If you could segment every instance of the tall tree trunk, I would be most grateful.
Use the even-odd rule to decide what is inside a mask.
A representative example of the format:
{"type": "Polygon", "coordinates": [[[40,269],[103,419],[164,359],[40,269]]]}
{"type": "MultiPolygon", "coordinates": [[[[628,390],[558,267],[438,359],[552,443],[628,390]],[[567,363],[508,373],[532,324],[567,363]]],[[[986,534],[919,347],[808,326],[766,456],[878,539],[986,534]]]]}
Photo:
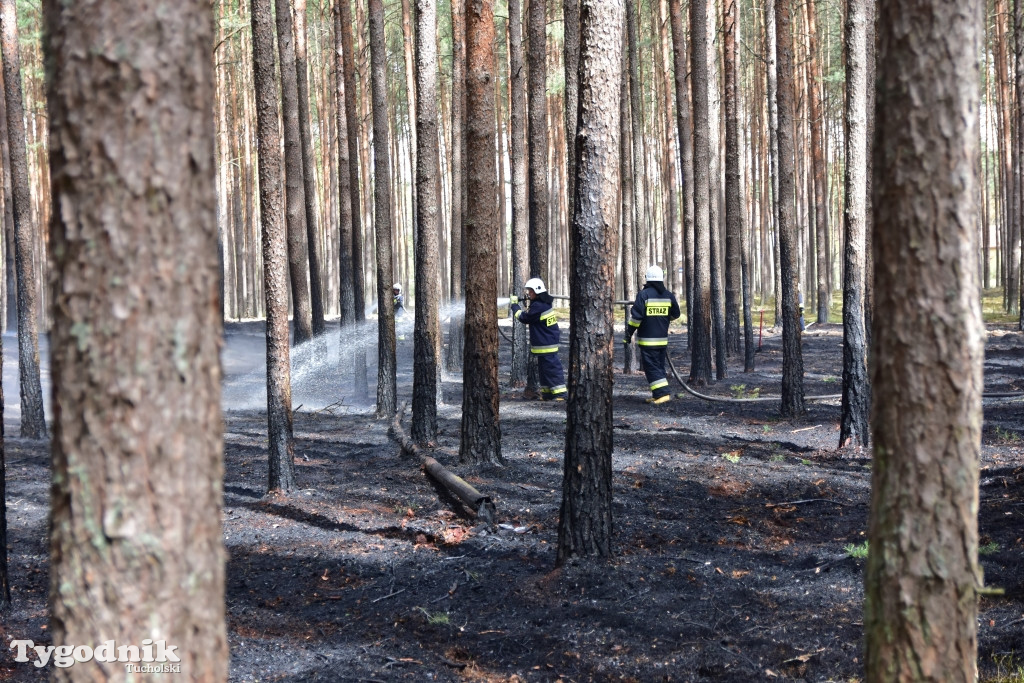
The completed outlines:
{"type": "MultiPolygon", "coordinates": [[[[1016,122],[1015,151],[1016,155],[1015,170],[1015,219],[1018,224],[1015,229],[1019,239],[1024,231],[1024,160],[1024,1],[1014,0],[1014,24],[1015,48],[1014,57],[1015,71],[1016,108],[1013,114],[1016,122]]],[[[1021,279],[1020,283],[1018,308],[1019,318],[1018,329],[1024,331],[1024,269],[1019,268],[1021,279]]],[[[987,249],[983,249],[984,257],[987,263],[987,249]]]]}
{"type": "Polygon", "coordinates": [[[307,68],[306,25],[306,0],[291,0],[294,6],[295,59],[298,112],[298,124],[303,174],[304,201],[311,303],[311,328],[313,336],[324,334],[326,327],[324,317],[324,299],[320,248],[319,203],[312,138],[310,130],[309,88],[307,68]]]}
{"type": "Polygon", "coordinates": [[[620,93],[623,9],[621,0],[582,0],[578,123],[574,153],[578,175],[573,215],[570,289],[572,301],[588,301],[587,305],[571,308],[569,392],[557,560],[560,565],[573,556],[609,556],[612,551],[612,475],[613,419],[612,411],[614,322],[614,288],[619,204],[618,161],[620,125],[616,96],[620,93]]]}
{"type": "Polygon", "coordinates": [[[983,580],[978,558],[978,470],[980,451],[983,331],[978,293],[976,253],[979,74],[983,13],[981,0],[898,1],[882,4],[879,25],[879,59],[874,200],[877,315],[888,323],[875,328],[872,371],[874,456],[869,553],[865,579],[865,670],[869,681],[977,681],[977,599],[983,580]]]}
{"type": "Polygon", "coordinates": [[[372,105],[373,117],[374,171],[374,221],[376,240],[376,258],[378,334],[378,368],[376,417],[389,419],[397,411],[397,397],[395,315],[392,293],[393,269],[390,151],[386,86],[386,60],[383,0],[369,0],[369,9],[372,105]]]}
{"type": "Polygon", "coordinates": [[[804,5],[808,51],[807,69],[809,73],[807,90],[810,116],[811,142],[811,157],[814,189],[813,204],[815,212],[815,231],[817,290],[817,323],[822,324],[827,323],[831,302],[831,289],[829,285],[829,277],[831,268],[829,249],[829,207],[825,142],[823,130],[824,124],[821,89],[819,82],[821,75],[817,54],[816,15],[816,0],[808,0],[804,5]]]}
{"type": "Polygon", "coordinates": [[[546,78],[547,43],[546,38],[546,0],[530,0],[528,10],[528,129],[529,151],[529,186],[528,190],[530,237],[530,277],[540,277],[546,284],[552,285],[549,269],[549,235],[548,216],[549,208],[548,185],[548,136],[546,78]]]}
{"type": "MultiPolygon", "coordinates": [[[[621,51],[622,65],[619,103],[620,139],[620,187],[621,203],[620,220],[622,240],[622,267],[623,301],[633,301],[637,293],[637,282],[641,268],[637,266],[634,241],[635,231],[635,215],[633,211],[634,194],[633,189],[634,179],[631,142],[632,134],[630,111],[629,82],[629,55],[627,49],[621,51]]],[[[635,365],[639,368],[638,352],[634,350],[633,344],[623,344],[624,361],[623,374],[632,374],[635,365]]],[[[624,327],[628,330],[629,312],[628,306],[624,311],[624,327]]],[[[628,38],[624,35],[622,39],[623,45],[628,45],[628,38]]]]}
{"type": "Polygon", "coordinates": [[[452,98],[451,115],[452,141],[451,158],[452,180],[451,215],[450,272],[451,305],[448,344],[445,357],[445,367],[450,371],[461,371],[464,352],[464,310],[460,310],[459,302],[463,302],[465,294],[464,261],[465,257],[464,240],[465,187],[464,164],[465,134],[464,130],[466,81],[465,18],[463,0],[451,0],[452,42],[452,98]]]}
{"type": "Polygon", "coordinates": [[[724,266],[722,237],[724,200],[722,176],[723,164],[721,158],[721,114],[720,99],[712,97],[712,93],[719,93],[717,61],[718,53],[716,45],[718,15],[716,1],[712,1],[707,7],[708,14],[706,43],[708,56],[707,86],[709,101],[708,129],[709,133],[709,202],[710,270],[713,340],[716,379],[721,380],[727,377],[724,292],[723,276],[724,266]]]}
{"type": "Polygon", "coordinates": [[[287,231],[282,203],[283,171],[281,167],[277,88],[275,80],[274,32],[268,0],[252,0],[253,63],[257,117],[259,185],[266,323],[266,342],[268,437],[268,491],[290,491],[295,485],[293,466],[294,447],[291,402],[287,279],[288,275],[287,231]]]}
{"type": "Polygon", "coordinates": [[[773,289],[775,293],[774,306],[775,326],[781,325],[782,316],[781,253],[779,234],[780,220],[779,156],[778,137],[779,126],[778,113],[778,44],[777,37],[776,0],[767,0],[765,10],[766,15],[765,28],[767,63],[766,69],[767,75],[769,134],[769,148],[772,204],[772,231],[775,241],[772,255],[773,261],[772,275],[774,280],[773,289]]]}
{"type": "Polygon", "coordinates": [[[728,354],[738,354],[740,350],[740,308],[742,295],[742,237],[745,229],[740,166],[739,94],[737,83],[738,61],[736,34],[738,30],[738,0],[724,0],[723,54],[725,126],[725,171],[726,245],[725,250],[726,270],[725,284],[725,346],[728,354]]]}
{"type": "MultiPolygon", "coordinates": [[[[508,30],[510,59],[510,152],[512,199],[512,234],[511,241],[512,263],[512,295],[522,296],[524,283],[529,277],[529,232],[527,186],[526,125],[526,101],[523,39],[522,0],[508,0],[509,14],[508,30]]],[[[528,326],[513,324],[513,342],[511,382],[514,387],[523,386],[527,380],[529,361],[528,326]]]]}
{"type": "Polygon", "coordinates": [[[15,263],[17,276],[18,339],[19,357],[19,379],[21,398],[21,433],[23,438],[36,439],[45,438],[47,432],[44,413],[39,363],[38,328],[39,314],[35,264],[36,254],[26,137],[15,0],[1,0],[0,5],[0,49],[2,53],[5,99],[13,197],[15,263]]]}
{"type": "Polygon", "coordinates": [[[711,326],[712,318],[711,261],[710,188],[709,179],[710,159],[708,86],[707,15],[706,0],[690,0],[690,33],[693,38],[690,45],[692,70],[691,81],[693,107],[694,151],[693,169],[694,177],[694,268],[690,331],[691,339],[691,382],[697,386],[706,386],[711,383],[711,326]]]}
{"type": "MultiPolygon", "coordinates": [[[[3,260],[5,271],[3,281],[4,290],[2,303],[3,307],[2,331],[14,330],[17,326],[17,295],[14,235],[13,191],[10,160],[9,135],[5,97],[0,97],[0,164],[2,164],[3,222],[0,238],[3,248],[3,260]]],[[[2,78],[2,68],[0,68],[0,86],[6,91],[2,78]]]]}
{"type": "Polygon", "coordinates": [[[643,141],[644,135],[639,64],[639,49],[637,0],[625,0],[630,108],[631,125],[630,140],[632,144],[632,163],[634,176],[632,184],[633,198],[633,213],[634,247],[636,251],[636,268],[631,275],[635,279],[637,290],[644,284],[640,274],[653,264],[648,246],[651,230],[645,210],[646,194],[645,190],[646,164],[643,141]]]}
{"type": "Polygon", "coordinates": [[[873,21],[873,0],[849,0],[846,24],[846,87],[845,130],[846,152],[845,175],[845,217],[843,316],[843,394],[839,442],[840,448],[850,445],[861,449],[869,444],[870,386],[868,380],[866,332],[864,318],[865,254],[865,223],[867,211],[867,159],[868,153],[867,120],[868,59],[874,56],[867,42],[868,23],[873,21]]]}
{"type": "Polygon", "coordinates": [[[564,72],[564,120],[565,138],[570,148],[565,156],[566,160],[566,195],[569,203],[568,212],[570,219],[574,214],[575,183],[576,179],[575,160],[572,148],[575,138],[578,114],[578,85],[580,49],[580,13],[579,0],[563,0],[563,50],[564,72]]]}
{"type": "MultiPolygon", "coordinates": [[[[347,138],[349,178],[349,202],[351,206],[351,270],[354,311],[354,325],[365,321],[365,302],[363,268],[363,237],[359,164],[360,154],[360,121],[356,99],[356,65],[352,31],[353,21],[349,2],[340,1],[336,3],[341,24],[340,35],[343,64],[343,74],[339,77],[344,83],[344,106],[348,132],[347,138]]],[[[366,348],[357,344],[353,352],[354,392],[356,397],[365,400],[368,396],[366,348]]]]}
{"type": "Polygon", "coordinates": [[[694,216],[694,175],[693,142],[691,127],[691,113],[688,95],[689,87],[686,82],[688,70],[686,35],[683,29],[680,0],[669,0],[670,19],[672,27],[677,127],[680,145],[680,161],[683,189],[683,213],[682,242],[683,260],[685,272],[688,339],[692,348],[693,290],[694,254],[693,250],[694,216]]]}
{"type": "MultiPolygon", "coordinates": [[[[182,674],[189,680],[226,680],[228,652],[224,613],[224,553],[221,528],[223,464],[217,246],[212,61],[194,56],[212,54],[213,18],[209,1],[106,4],[102,13],[88,4],[48,1],[44,4],[54,210],[50,236],[55,274],[52,372],[55,404],[51,514],[50,631],[56,644],[164,642],[179,648],[182,674]]],[[[56,681],[122,678],[112,667],[93,660],[49,672],[56,681]]]]}
{"type": "Polygon", "coordinates": [[[339,140],[337,148],[339,252],[339,305],[342,342],[340,348],[346,348],[350,343],[350,336],[357,321],[355,306],[353,247],[354,226],[354,216],[358,216],[358,189],[353,187],[353,180],[358,183],[356,124],[349,117],[349,101],[354,114],[355,103],[354,96],[346,82],[346,74],[353,72],[350,56],[346,54],[344,37],[347,33],[351,41],[350,26],[346,24],[343,17],[347,2],[340,0],[334,6],[335,70],[334,74],[336,127],[339,140]]]}
{"type": "Polygon", "coordinates": [[[783,374],[781,409],[783,416],[795,416],[804,412],[803,369],[799,307],[797,293],[798,274],[797,270],[794,168],[793,121],[795,91],[792,46],[791,0],[774,0],[775,10],[777,49],[778,168],[779,182],[778,202],[781,273],[783,374]]]}
{"type": "Polygon", "coordinates": [[[467,155],[466,159],[467,195],[476,199],[467,206],[465,239],[467,272],[472,274],[472,281],[466,284],[466,302],[462,434],[459,460],[477,464],[502,462],[498,404],[498,338],[496,308],[497,286],[493,254],[497,228],[495,140],[495,81],[494,28],[492,0],[466,0],[466,101],[467,155]]]}
{"type": "Polygon", "coordinates": [[[419,96],[416,101],[417,152],[416,157],[417,218],[416,223],[416,309],[414,333],[414,373],[412,439],[423,445],[432,442],[437,437],[437,408],[439,388],[438,379],[440,332],[439,309],[440,291],[438,257],[438,235],[439,213],[437,204],[439,167],[438,160],[438,90],[437,77],[438,69],[436,31],[436,0],[416,0],[416,86],[419,96]]]}
{"type": "Polygon", "coordinates": [[[305,187],[301,144],[299,132],[299,114],[296,60],[291,5],[293,0],[277,0],[275,4],[278,50],[280,58],[282,118],[284,138],[285,190],[289,267],[294,327],[294,342],[299,344],[310,339],[313,333],[310,293],[308,281],[305,200],[305,187]]]}

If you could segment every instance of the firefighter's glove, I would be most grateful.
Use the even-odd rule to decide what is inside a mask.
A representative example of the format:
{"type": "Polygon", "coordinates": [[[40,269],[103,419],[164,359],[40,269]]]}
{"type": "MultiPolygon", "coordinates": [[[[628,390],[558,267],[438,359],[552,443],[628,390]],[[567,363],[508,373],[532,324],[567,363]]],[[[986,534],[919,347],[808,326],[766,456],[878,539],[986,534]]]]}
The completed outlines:
{"type": "Polygon", "coordinates": [[[622,343],[626,345],[632,344],[631,343],[631,335],[628,335],[623,338],[622,343]]]}
{"type": "Polygon", "coordinates": [[[521,310],[521,306],[517,303],[513,303],[510,307],[510,312],[513,316],[514,315],[521,310]]]}
{"type": "Polygon", "coordinates": [[[509,303],[512,305],[518,304],[519,299],[517,295],[510,295],[509,303]]]}

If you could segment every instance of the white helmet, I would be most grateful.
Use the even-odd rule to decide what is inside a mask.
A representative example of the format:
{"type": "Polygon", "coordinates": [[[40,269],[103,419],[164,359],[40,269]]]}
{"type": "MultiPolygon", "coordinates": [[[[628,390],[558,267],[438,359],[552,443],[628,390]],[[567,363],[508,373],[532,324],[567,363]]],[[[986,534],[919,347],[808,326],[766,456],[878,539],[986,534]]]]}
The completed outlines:
{"type": "Polygon", "coordinates": [[[531,278],[525,283],[524,288],[531,289],[537,294],[543,293],[547,291],[542,280],[539,278],[531,278]]]}
{"type": "Polygon", "coordinates": [[[645,279],[650,282],[662,282],[664,279],[664,274],[662,268],[656,265],[652,265],[647,270],[645,274],[645,279]]]}
{"type": "Polygon", "coordinates": [[[393,290],[397,290],[397,293],[401,294],[402,290],[402,285],[399,283],[395,283],[393,286],[393,290]]]}

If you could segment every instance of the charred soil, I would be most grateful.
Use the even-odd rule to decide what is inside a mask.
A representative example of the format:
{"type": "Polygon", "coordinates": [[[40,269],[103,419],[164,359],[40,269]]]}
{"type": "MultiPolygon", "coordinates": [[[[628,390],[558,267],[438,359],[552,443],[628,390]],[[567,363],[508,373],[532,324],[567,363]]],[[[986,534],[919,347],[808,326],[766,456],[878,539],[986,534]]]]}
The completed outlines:
{"type": "MultiPolygon", "coordinates": [[[[474,469],[458,464],[461,386],[457,378],[446,378],[438,442],[429,454],[495,501],[498,525],[479,523],[421,472],[417,461],[401,453],[382,422],[351,398],[351,377],[338,370],[332,380],[339,402],[295,413],[297,492],[266,497],[266,418],[258,411],[225,413],[224,539],[229,554],[226,588],[232,681],[746,681],[763,680],[849,681],[862,679],[862,560],[854,556],[867,538],[871,477],[869,453],[838,449],[839,401],[814,402],[800,419],[781,419],[776,402],[712,403],[676,394],[668,405],[650,406],[643,374],[615,374],[614,557],[555,565],[566,404],[522,400],[521,389],[507,387],[508,347],[502,340],[502,451],[506,466],[474,469]]],[[[979,522],[986,583],[1006,591],[979,603],[979,664],[983,681],[1024,669],[1024,424],[1019,398],[985,401],[979,522]]],[[[7,439],[8,511],[14,610],[4,622],[5,637],[48,643],[46,601],[49,458],[46,443],[7,439]]],[[[811,326],[803,345],[807,396],[840,393],[841,327],[811,326]]],[[[721,396],[778,396],[781,371],[779,336],[766,333],[754,373],[742,374],[742,357],[730,360],[730,377],[706,391],[721,396]]],[[[1024,335],[990,325],[986,359],[986,391],[1024,391],[1024,335]]],[[[0,659],[0,680],[41,680],[47,671],[0,659]]],[[[400,396],[411,394],[412,344],[399,341],[400,396]]],[[[681,373],[689,366],[684,334],[671,336],[671,355],[681,373]]],[[[233,335],[257,336],[251,329],[229,329],[229,351],[233,335]]]]}

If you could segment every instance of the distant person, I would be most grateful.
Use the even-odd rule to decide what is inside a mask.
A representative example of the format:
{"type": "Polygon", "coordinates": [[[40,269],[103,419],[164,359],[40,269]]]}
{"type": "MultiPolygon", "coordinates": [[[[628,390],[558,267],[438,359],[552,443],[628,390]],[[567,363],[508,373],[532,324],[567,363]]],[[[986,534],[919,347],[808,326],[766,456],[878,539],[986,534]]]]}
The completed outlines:
{"type": "Polygon", "coordinates": [[[806,329],[805,323],[804,312],[804,299],[802,291],[802,287],[798,283],[798,296],[799,314],[800,312],[799,320],[800,330],[803,331],[806,329]]]}
{"type": "Polygon", "coordinates": [[[396,319],[403,318],[406,312],[404,305],[404,298],[402,294],[402,285],[396,282],[393,286],[393,302],[396,319]]]}
{"type": "Polygon", "coordinates": [[[525,294],[529,300],[528,309],[524,311],[517,301],[511,303],[510,308],[516,320],[529,326],[531,350],[537,360],[542,400],[564,401],[567,390],[565,383],[563,368],[558,355],[560,332],[556,314],[552,307],[553,297],[549,294],[540,278],[532,278],[525,283],[525,294]]]}
{"type": "Polygon", "coordinates": [[[648,268],[645,275],[646,282],[633,304],[623,340],[623,344],[630,344],[635,332],[645,375],[650,385],[652,396],[646,402],[654,404],[662,404],[670,401],[671,395],[665,370],[667,355],[668,333],[670,321],[680,317],[680,309],[675,295],[665,287],[663,270],[655,265],[648,268]]]}

